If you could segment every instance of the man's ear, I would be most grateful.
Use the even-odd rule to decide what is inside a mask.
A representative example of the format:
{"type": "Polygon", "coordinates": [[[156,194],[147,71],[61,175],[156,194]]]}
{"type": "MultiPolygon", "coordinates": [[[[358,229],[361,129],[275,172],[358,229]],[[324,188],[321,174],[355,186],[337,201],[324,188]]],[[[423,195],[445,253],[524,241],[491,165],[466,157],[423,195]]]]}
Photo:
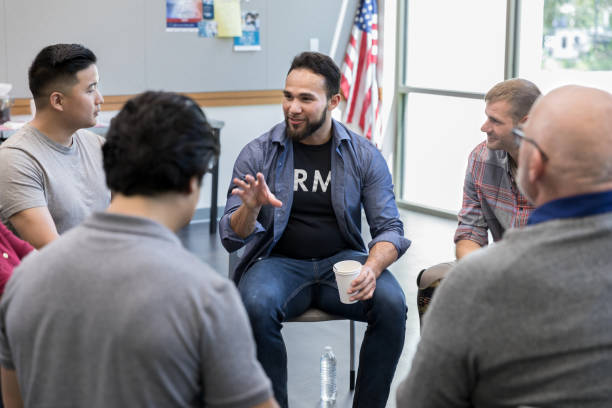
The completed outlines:
{"type": "Polygon", "coordinates": [[[196,176],[192,176],[189,182],[189,194],[191,194],[197,191],[199,192],[201,186],[202,178],[200,178],[196,176]]]}
{"type": "Polygon", "coordinates": [[[54,109],[59,111],[63,111],[64,109],[64,97],[63,93],[58,91],[53,91],[49,97],[49,101],[50,107],[54,109]]]}
{"type": "Polygon", "coordinates": [[[525,123],[528,119],[528,115],[526,115],[517,123],[521,125],[525,124],[525,123]]]}
{"type": "Polygon", "coordinates": [[[541,179],[544,173],[545,165],[543,158],[541,154],[537,149],[533,148],[531,152],[531,157],[528,164],[529,167],[528,172],[529,182],[532,184],[541,179]]]}
{"type": "Polygon", "coordinates": [[[333,94],[329,101],[328,106],[328,110],[331,111],[337,107],[341,100],[341,97],[339,93],[338,93],[334,95],[333,94]]]}

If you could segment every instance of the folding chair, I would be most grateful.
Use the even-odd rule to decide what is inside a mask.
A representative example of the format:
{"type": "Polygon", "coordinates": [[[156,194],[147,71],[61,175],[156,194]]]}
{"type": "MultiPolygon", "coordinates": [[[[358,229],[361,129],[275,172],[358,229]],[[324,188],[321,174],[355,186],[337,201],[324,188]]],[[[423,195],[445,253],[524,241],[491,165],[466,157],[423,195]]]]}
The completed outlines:
{"type": "MultiPolygon", "coordinates": [[[[350,362],[349,386],[351,391],[355,389],[355,322],[340,316],[332,315],[315,308],[310,308],[300,316],[287,320],[287,322],[317,322],[337,320],[349,320],[350,362]]],[[[233,280],[235,268],[239,261],[242,250],[238,250],[229,254],[229,268],[228,277],[233,280]]]]}

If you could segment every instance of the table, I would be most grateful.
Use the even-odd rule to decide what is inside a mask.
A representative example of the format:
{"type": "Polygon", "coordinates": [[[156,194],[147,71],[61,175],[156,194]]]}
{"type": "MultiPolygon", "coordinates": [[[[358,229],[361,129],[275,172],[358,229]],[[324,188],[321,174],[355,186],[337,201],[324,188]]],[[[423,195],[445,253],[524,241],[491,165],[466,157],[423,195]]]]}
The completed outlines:
{"type": "MultiPolygon", "coordinates": [[[[209,234],[215,234],[217,230],[217,218],[218,208],[217,204],[218,196],[219,160],[218,157],[214,159],[209,168],[212,180],[211,187],[211,194],[210,221],[209,234]]],[[[213,136],[217,139],[220,147],[220,133],[225,124],[223,121],[213,119],[209,119],[209,122],[213,129],[213,136]]],[[[18,130],[1,125],[0,126],[0,144],[7,139],[18,130]]],[[[108,129],[108,125],[95,125],[97,126],[87,129],[104,137],[108,129]]]]}
{"type": "MultiPolygon", "coordinates": [[[[210,169],[212,181],[211,186],[211,198],[210,219],[209,234],[215,234],[217,230],[217,213],[218,209],[217,205],[218,195],[219,161],[219,156],[213,160],[212,165],[210,169]]],[[[208,119],[213,129],[213,133],[220,145],[220,132],[225,124],[223,121],[212,119],[208,119]]]]}

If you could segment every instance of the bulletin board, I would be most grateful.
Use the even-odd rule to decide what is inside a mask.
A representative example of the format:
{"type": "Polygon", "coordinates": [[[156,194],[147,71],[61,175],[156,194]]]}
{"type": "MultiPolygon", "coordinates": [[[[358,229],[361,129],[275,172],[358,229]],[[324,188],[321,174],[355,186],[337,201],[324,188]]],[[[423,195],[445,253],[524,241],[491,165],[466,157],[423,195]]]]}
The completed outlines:
{"type": "MultiPolygon", "coordinates": [[[[122,95],[138,93],[148,89],[184,92],[210,92],[281,89],[292,58],[300,52],[309,50],[313,38],[318,40],[320,52],[329,53],[338,21],[342,0],[241,0],[242,8],[259,12],[261,50],[251,52],[235,52],[233,38],[203,38],[191,32],[166,32],[166,2],[159,0],[77,0],[47,1],[0,0],[0,21],[4,28],[0,30],[0,82],[13,83],[12,96],[19,98],[31,97],[27,85],[27,70],[37,52],[46,45],[57,43],[82,43],[97,54],[100,77],[100,87],[104,95],[122,95]]],[[[346,44],[352,24],[350,17],[341,26],[340,44],[346,44]]],[[[349,0],[347,16],[353,16],[357,0],[349,0]]],[[[334,58],[340,66],[344,45],[334,58]]]]}

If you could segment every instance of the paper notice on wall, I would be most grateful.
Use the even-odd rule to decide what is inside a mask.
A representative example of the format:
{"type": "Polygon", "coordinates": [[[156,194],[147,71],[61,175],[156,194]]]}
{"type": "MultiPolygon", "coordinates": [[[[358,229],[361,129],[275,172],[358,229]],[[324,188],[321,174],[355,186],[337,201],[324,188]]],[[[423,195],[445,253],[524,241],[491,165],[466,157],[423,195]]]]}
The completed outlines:
{"type": "Polygon", "coordinates": [[[254,11],[246,11],[242,13],[242,35],[239,37],[234,37],[234,51],[257,51],[261,50],[260,35],[260,22],[259,13],[254,11]]]}
{"type": "Polygon", "coordinates": [[[202,19],[202,0],[166,0],[166,31],[170,31],[174,32],[179,31],[190,31],[197,32],[199,23],[202,19]]]}
{"type": "Polygon", "coordinates": [[[215,38],[218,36],[217,21],[204,19],[199,23],[199,29],[198,36],[206,38],[215,38]]]}
{"type": "Polygon", "coordinates": [[[214,7],[214,15],[218,30],[217,35],[219,37],[238,37],[242,35],[240,0],[215,0],[214,7]]]}

